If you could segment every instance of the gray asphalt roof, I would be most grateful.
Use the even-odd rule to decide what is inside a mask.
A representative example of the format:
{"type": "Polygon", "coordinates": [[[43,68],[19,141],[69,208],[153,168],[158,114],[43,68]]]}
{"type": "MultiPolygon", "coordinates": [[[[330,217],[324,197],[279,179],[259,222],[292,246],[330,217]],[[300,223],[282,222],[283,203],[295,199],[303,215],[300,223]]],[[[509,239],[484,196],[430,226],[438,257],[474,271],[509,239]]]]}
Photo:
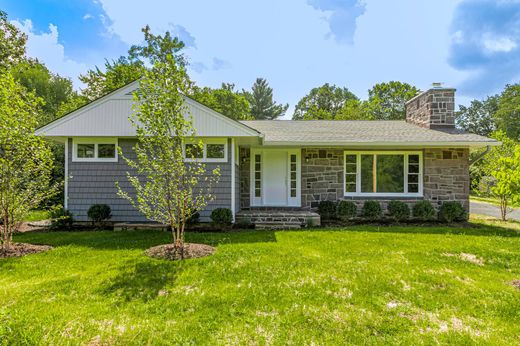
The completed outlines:
{"type": "Polygon", "coordinates": [[[302,143],[306,142],[327,144],[353,143],[368,144],[400,143],[404,144],[423,143],[459,143],[463,145],[491,145],[500,143],[493,139],[452,129],[446,130],[427,129],[401,121],[332,121],[324,120],[304,121],[282,120],[254,120],[252,121],[240,121],[244,124],[262,133],[266,144],[287,143],[302,143]]]}

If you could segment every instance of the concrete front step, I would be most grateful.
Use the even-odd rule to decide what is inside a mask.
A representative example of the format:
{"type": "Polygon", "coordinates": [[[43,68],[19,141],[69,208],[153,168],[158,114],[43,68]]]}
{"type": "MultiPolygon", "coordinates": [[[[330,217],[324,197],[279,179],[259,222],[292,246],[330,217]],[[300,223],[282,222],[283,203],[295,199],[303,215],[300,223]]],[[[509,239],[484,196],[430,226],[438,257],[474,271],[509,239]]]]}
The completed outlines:
{"type": "Polygon", "coordinates": [[[310,211],[292,210],[253,210],[243,210],[236,214],[236,223],[250,223],[254,224],[256,229],[295,229],[310,226],[320,226],[320,218],[319,214],[310,211]]]}

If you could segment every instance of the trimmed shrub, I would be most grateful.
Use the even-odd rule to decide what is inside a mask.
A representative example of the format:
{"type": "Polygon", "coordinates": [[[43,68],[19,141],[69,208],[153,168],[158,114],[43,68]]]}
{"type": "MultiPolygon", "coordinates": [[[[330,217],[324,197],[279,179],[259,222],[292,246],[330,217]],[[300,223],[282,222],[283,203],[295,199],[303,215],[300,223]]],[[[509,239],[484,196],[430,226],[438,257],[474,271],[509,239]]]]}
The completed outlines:
{"type": "Polygon", "coordinates": [[[350,201],[345,201],[343,200],[338,202],[336,209],[336,214],[337,218],[343,221],[347,221],[357,216],[357,206],[354,202],[350,201]]]}
{"type": "Polygon", "coordinates": [[[230,209],[226,208],[215,208],[211,213],[210,217],[212,221],[215,225],[224,226],[228,226],[232,224],[233,218],[232,212],[230,209]]]}
{"type": "Polygon", "coordinates": [[[320,201],[318,207],[318,214],[320,214],[321,219],[324,220],[331,220],[335,218],[336,214],[336,203],[332,201],[320,201]]]}
{"type": "Polygon", "coordinates": [[[462,221],[466,220],[466,212],[464,208],[460,202],[454,201],[450,201],[448,202],[444,202],[441,206],[439,213],[439,218],[441,221],[450,223],[454,221],[462,221]]]}
{"type": "Polygon", "coordinates": [[[187,224],[190,225],[195,225],[200,223],[200,213],[198,212],[194,212],[186,221],[187,224]]]}
{"type": "Polygon", "coordinates": [[[409,207],[406,203],[399,201],[396,200],[394,201],[389,202],[387,209],[388,209],[389,216],[394,220],[398,222],[408,220],[410,216],[410,209],[409,207]]]}
{"type": "Polygon", "coordinates": [[[363,206],[362,209],[362,216],[367,219],[373,221],[381,219],[382,213],[382,211],[380,203],[376,201],[365,201],[363,206]]]}
{"type": "Polygon", "coordinates": [[[424,221],[429,221],[434,220],[436,216],[436,212],[434,208],[430,202],[425,200],[416,203],[413,208],[413,217],[419,220],[424,221]]]}
{"type": "Polygon", "coordinates": [[[51,211],[50,216],[51,221],[50,228],[52,230],[71,230],[74,221],[73,214],[68,210],[63,208],[59,208],[51,211]]]}
{"type": "Polygon", "coordinates": [[[106,221],[110,220],[112,216],[111,213],[111,207],[105,204],[94,204],[88,209],[87,214],[88,218],[95,224],[99,225],[106,221]]]}

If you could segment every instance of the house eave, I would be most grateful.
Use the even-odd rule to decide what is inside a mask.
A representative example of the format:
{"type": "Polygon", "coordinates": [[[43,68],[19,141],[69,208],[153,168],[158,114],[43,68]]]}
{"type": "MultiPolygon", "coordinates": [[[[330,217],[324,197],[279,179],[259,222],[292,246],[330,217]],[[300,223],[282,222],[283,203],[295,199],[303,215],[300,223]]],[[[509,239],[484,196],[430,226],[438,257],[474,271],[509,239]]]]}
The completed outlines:
{"type": "Polygon", "coordinates": [[[271,147],[352,147],[367,148],[371,147],[378,148],[382,148],[386,147],[391,148],[424,148],[457,147],[479,148],[489,146],[496,146],[501,145],[501,142],[495,141],[447,141],[425,142],[412,141],[388,142],[352,142],[344,141],[340,142],[334,141],[326,141],[318,142],[308,141],[304,142],[284,141],[269,141],[265,140],[262,146],[271,147]]]}

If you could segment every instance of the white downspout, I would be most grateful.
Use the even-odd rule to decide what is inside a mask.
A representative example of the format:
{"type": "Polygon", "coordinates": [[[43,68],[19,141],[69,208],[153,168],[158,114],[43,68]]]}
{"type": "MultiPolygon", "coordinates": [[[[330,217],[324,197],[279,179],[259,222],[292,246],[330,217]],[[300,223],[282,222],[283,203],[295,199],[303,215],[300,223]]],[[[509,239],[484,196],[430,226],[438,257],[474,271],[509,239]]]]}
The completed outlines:
{"type": "Polygon", "coordinates": [[[235,192],[236,189],[235,186],[235,139],[231,137],[231,209],[233,218],[233,222],[235,222],[235,215],[236,211],[235,200],[236,199],[235,192]]]}
{"type": "Polygon", "coordinates": [[[66,138],[64,152],[65,159],[64,164],[64,209],[68,209],[68,185],[69,169],[68,165],[69,151],[69,138],[66,138]]]}

